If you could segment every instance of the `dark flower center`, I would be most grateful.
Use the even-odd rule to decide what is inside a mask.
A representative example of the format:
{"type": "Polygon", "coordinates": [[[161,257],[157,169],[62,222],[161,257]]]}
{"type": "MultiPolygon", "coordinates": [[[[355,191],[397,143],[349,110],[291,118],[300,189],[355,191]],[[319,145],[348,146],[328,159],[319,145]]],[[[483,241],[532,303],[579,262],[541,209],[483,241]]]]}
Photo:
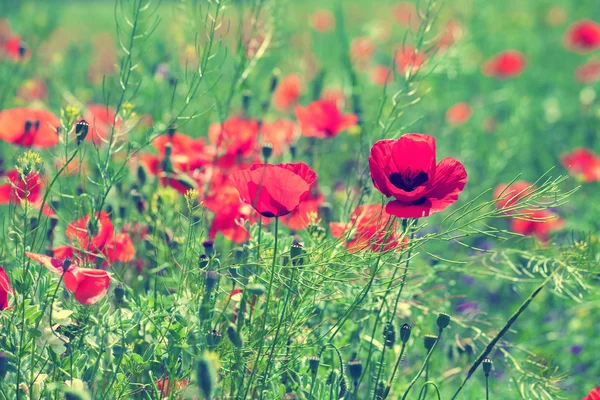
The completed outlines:
{"type": "Polygon", "coordinates": [[[390,182],[396,187],[406,192],[411,192],[428,181],[428,176],[426,172],[422,171],[414,176],[412,176],[410,169],[404,173],[400,173],[396,172],[392,173],[389,177],[390,182]]]}

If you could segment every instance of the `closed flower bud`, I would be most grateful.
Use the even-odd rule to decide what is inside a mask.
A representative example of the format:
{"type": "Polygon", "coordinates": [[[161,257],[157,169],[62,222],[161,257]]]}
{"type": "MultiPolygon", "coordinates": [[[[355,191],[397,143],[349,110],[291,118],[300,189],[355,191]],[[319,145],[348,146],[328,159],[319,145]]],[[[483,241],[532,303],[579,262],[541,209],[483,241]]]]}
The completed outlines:
{"type": "Polygon", "coordinates": [[[385,345],[390,349],[394,346],[396,338],[395,328],[392,322],[387,322],[384,327],[383,333],[385,345]]]}
{"type": "Polygon", "coordinates": [[[425,335],[424,340],[424,346],[425,348],[428,352],[432,349],[438,338],[437,336],[433,335],[425,335]]]}
{"type": "Polygon", "coordinates": [[[199,258],[199,268],[202,270],[206,269],[209,263],[210,259],[206,254],[202,254],[199,258]]]}
{"type": "Polygon", "coordinates": [[[444,329],[449,325],[451,318],[448,314],[442,313],[440,313],[436,321],[438,326],[440,330],[444,329]]]}
{"type": "Polygon", "coordinates": [[[411,333],[411,326],[408,324],[403,324],[401,327],[400,334],[400,338],[402,343],[405,344],[407,343],[410,337],[411,333]]]}
{"type": "Polygon", "coordinates": [[[67,272],[71,265],[72,265],[72,261],[69,259],[65,259],[63,262],[63,271],[66,272],[67,272]]]}
{"type": "Polygon", "coordinates": [[[137,175],[138,181],[142,187],[146,182],[147,180],[147,173],[145,167],[141,165],[139,165],[137,171],[137,175]]]}
{"type": "Polygon", "coordinates": [[[217,382],[217,372],[216,372],[213,359],[205,353],[198,362],[197,369],[197,381],[198,386],[202,392],[204,398],[208,399],[212,399],[212,395],[215,389],[217,382]]]}
{"type": "Polygon", "coordinates": [[[0,352],[0,380],[4,379],[8,371],[8,359],[7,354],[2,352],[1,354],[0,352]]]}
{"type": "Polygon", "coordinates": [[[320,360],[319,356],[315,355],[313,355],[308,358],[309,368],[311,374],[315,375],[317,372],[319,367],[320,361],[320,360]]]}
{"type": "Polygon", "coordinates": [[[271,143],[265,143],[262,147],[261,151],[264,160],[267,161],[269,160],[273,152],[273,147],[271,143]]]}
{"type": "Polygon", "coordinates": [[[115,297],[117,304],[118,308],[122,306],[125,293],[125,292],[124,288],[120,285],[117,285],[117,286],[114,290],[115,297]]]}
{"type": "Polygon", "coordinates": [[[170,125],[166,132],[169,137],[172,138],[173,138],[176,132],[175,126],[174,125],[170,125]]]}
{"type": "Polygon", "coordinates": [[[488,377],[491,371],[493,364],[492,360],[488,358],[485,358],[482,362],[482,366],[485,376],[488,377]]]}
{"type": "Polygon", "coordinates": [[[348,374],[349,374],[353,381],[358,381],[360,378],[362,374],[363,369],[362,360],[353,359],[349,361],[347,365],[348,369],[348,374]]]}
{"type": "Polygon", "coordinates": [[[230,324],[227,329],[227,334],[229,339],[236,348],[240,348],[243,347],[243,340],[235,325],[231,324],[230,324]]]}
{"type": "Polygon", "coordinates": [[[211,291],[212,291],[218,282],[219,280],[219,272],[210,270],[205,272],[205,280],[206,290],[210,292],[211,291]]]}
{"type": "Polygon", "coordinates": [[[78,145],[82,143],[85,139],[88,133],[89,129],[89,124],[83,119],[76,123],[75,130],[77,143],[78,145]]]}
{"type": "Polygon", "coordinates": [[[211,257],[214,255],[214,242],[211,240],[207,240],[202,243],[202,244],[205,250],[205,254],[211,257]]]}
{"type": "Polygon", "coordinates": [[[213,348],[217,346],[220,343],[222,336],[217,330],[213,330],[209,332],[208,331],[206,339],[209,346],[209,347],[213,348]]]}
{"type": "Polygon", "coordinates": [[[256,296],[260,296],[264,294],[265,293],[265,289],[264,285],[257,283],[255,284],[251,284],[246,287],[246,290],[250,293],[256,296]]]}
{"type": "Polygon", "coordinates": [[[290,256],[294,265],[302,265],[303,263],[303,257],[302,257],[305,252],[301,243],[297,241],[294,241],[290,248],[290,256]]]}

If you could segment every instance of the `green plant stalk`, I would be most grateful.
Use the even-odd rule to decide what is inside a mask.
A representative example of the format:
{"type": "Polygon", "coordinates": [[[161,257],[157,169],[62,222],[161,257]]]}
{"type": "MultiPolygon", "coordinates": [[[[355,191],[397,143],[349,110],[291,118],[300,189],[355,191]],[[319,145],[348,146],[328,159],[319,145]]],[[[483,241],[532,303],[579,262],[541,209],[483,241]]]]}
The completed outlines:
{"type": "Polygon", "coordinates": [[[489,375],[486,375],[485,379],[486,381],[486,400],[489,400],[489,375]]]}
{"type": "Polygon", "coordinates": [[[396,361],[391,375],[386,386],[383,397],[385,399],[388,395],[391,389],[391,384],[399,366],[406,348],[406,343],[402,343],[401,350],[399,355],[396,361]]]}
{"type": "Polygon", "coordinates": [[[409,386],[404,393],[401,399],[404,400],[406,399],[410,391],[425,370],[431,356],[435,350],[441,338],[444,329],[439,329],[438,336],[431,349],[428,353],[424,362],[421,368],[417,374],[410,383],[409,386]]]}
{"type": "Polygon", "coordinates": [[[509,318],[503,327],[484,349],[468,371],[467,375],[451,399],[451,400],[455,400],[473,374],[486,357],[490,354],[496,344],[509,330],[514,323],[527,308],[532,301],[563,267],[563,265],[561,265],[550,274],[529,296],[521,305],[517,311],[509,318]]]}
{"type": "Polygon", "coordinates": [[[439,389],[435,383],[430,381],[426,381],[423,385],[420,392],[419,397],[420,399],[422,394],[423,394],[423,398],[425,398],[427,391],[427,389],[429,385],[433,386],[436,391],[437,397],[438,400],[441,400],[441,395],[439,389]]]}

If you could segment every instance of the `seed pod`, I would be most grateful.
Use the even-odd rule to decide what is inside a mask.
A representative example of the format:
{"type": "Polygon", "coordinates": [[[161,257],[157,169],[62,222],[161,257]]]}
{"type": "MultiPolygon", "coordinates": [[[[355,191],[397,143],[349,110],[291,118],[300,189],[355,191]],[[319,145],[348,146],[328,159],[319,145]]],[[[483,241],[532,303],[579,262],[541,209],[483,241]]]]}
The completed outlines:
{"type": "Polygon", "coordinates": [[[317,372],[319,367],[320,361],[320,359],[318,355],[313,355],[308,358],[309,365],[309,369],[312,375],[315,375],[317,372]]]}
{"type": "Polygon", "coordinates": [[[348,362],[347,366],[348,368],[348,372],[353,381],[358,381],[360,378],[362,374],[363,369],[362,360],[353,359],[349,361],[348,362]]]}
{"type": "Polygon", "coordinates": [[[390,349],[394,346],[396,338],[395,328],[392,322],[388,321],[385,325],[384,328],[383,333],[385,345],[390,349]]]}
{"type": "Polygon", "coordinates": [[[264,161],[267,162],[270,158],[271,157],[273,152],[273,148],[272,144],[267,142],[268,143],[263,144],[261,151],[264,161]]]}
{"type": "Polygon", "coordinates": [[[82,143],[85,139],[88,133],[89,129],[89,124],[83,119],[76,123],[75,130],[77,143],[78,145],[82,143]]]}
{"type": "Polygon", "coordinates": [[[411,333],[411,329],[412,329],[410,325],[405,323],[401,327],[400,334],[400,338],[402,343],[405,344],[407,343],[410,337],[411,333]]]}
{"type": "Polygon", "coordinates": [[[208,292],[212,291],[218,282],[219,280],[219,273],[216,271],[211,270],[205,272],[205,281],[206,289],[208,292]]]}
{"type": "Polygon", "coordinates": [[[205,250],[205,254],[210,257],[212,257],[214,254],[214,242],[211,240],[207,240],[202,243],[202,244],[205,250]]]}
{"type": "Polygon", "coordinates": [[[206,254],[202,254],[199,258],[199,265],[198,263],[199,269],[204,270],[208,266],[210,259],[206,254]]]}
{"type": "Polygon", "coordinates": [[[201,390],[203,394],[205,399],[211,399],[214,390],[216,386],[217,378],[213,360],[205,353],[198,362],[197,369],[197,376],[198,386],[201,390]]]}
{"type": "Polygon", "coordinates": [[[440,313],[436,321],[439,328],[441,330],[445,329],[449,324],[451,319],[451,318],[448,314],[444,313],[440,313]]]}
{"type": "Polygon", "coordinates": [[[236,326],[232,324],[230,324],[227,329],[227,334],[229,339],[236,348],[240,348],[243,347],[243,340],[241,336],[238,331],[236,326]]]}
{"type": "Polygon", "coordinates": [[[438,338],[437,336],[433,335],[425,335],[424,338],[424,345],[425,349],[429,352],[432,349],[438,338]]]}
{"type": "Polygon", "coordinates": [[[490,374],[493,364],[492,360],[488,358],[485,358],[482,362],[482,367],[485,375],[487,378],[490,374]]]}
{"type": "Polygon", "coordinates": [[[303,257],[302,257],[305,252],[302,243],[298,242],[299,241],[294,241],[290,248],[290,257],[292,260],[293,265],[302,265],[303,263],[303,257]]]}

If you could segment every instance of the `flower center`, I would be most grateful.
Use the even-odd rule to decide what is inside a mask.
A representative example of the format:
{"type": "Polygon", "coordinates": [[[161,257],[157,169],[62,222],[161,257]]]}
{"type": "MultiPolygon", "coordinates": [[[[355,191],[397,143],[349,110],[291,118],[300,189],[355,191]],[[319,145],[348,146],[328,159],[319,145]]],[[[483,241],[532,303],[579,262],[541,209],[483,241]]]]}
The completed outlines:
{"type": "Polygon", "coordinates": [[[405,173],[392,173],[389,177],[390,182],[396,187],[406,192],[411,192],[428,181],[428,176],[426,172],[422,171],[417,174],[413,177],[409,168],[405,173]]]}

